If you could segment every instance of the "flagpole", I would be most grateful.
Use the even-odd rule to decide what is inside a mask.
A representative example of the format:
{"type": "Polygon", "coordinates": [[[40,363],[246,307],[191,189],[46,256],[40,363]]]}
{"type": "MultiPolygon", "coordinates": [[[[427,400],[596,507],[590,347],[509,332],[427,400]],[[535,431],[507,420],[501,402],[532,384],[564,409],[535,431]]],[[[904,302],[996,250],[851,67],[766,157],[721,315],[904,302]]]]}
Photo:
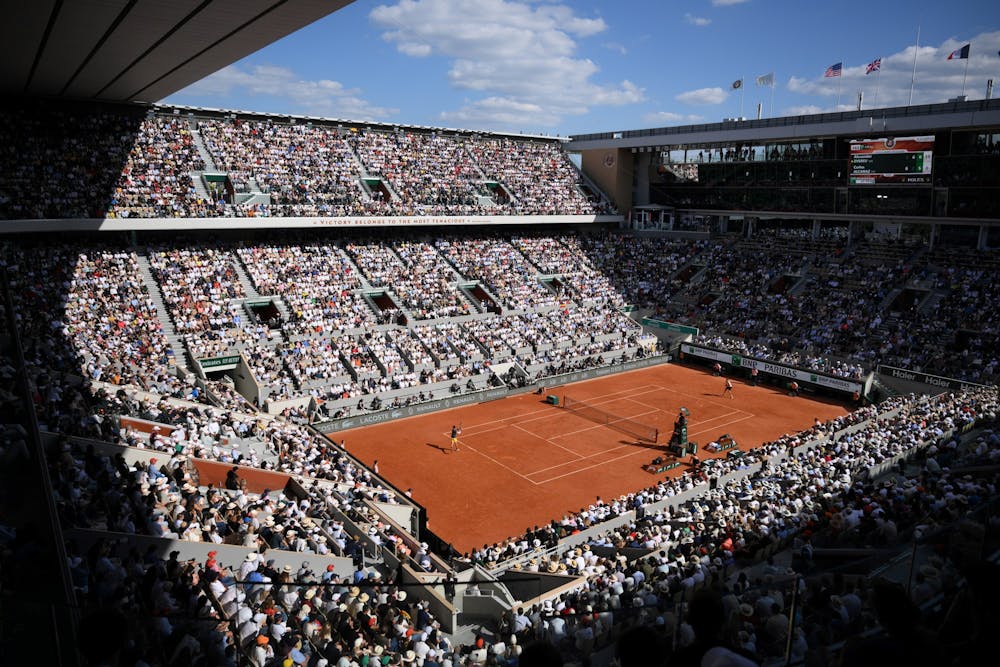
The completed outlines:
{"type": "Polygon", "coordinates": [[[963,77],[963,84],[962,95],[964,99],[966,92],[966,85],[967,75],[969,64],[971,57],[967,57],[966,62],[965,69],[963,77]]]}
{"type": "Polygon", "coordinates": [[[841,75],[838,79],[838,93],[837,106],[836,110],[840,112],[839,105],[840,107],[841,97],[842,81],[847,68],[846,61],[842,61],[841,71],[841,75]]]}
{"type": "Polygon", "coordinates": [[[878,96],[880,84],[881,69],[881,62],[877,74],[877,79],[875,95],[875,99],[873,105],[873,109],[878,107],[878,96]]]}
{"type": "Polygon", "coordinates": [[[908,102],[907,106],[911,106],[914,86],[916,65],[917,61],[917,55],[919,48],[920,26],[918,24],[918,29],[914,53],[911,77],[911,83],[908,102]]]}
{"type": "Polygon", "coordinates": [[[740,90],[741,94],[740,105],[740,113],[738,117],[743,118],[744,106],[744,98],[746,85],[745,81],[745,77],[741,75],[741,80],[740,90]]]}

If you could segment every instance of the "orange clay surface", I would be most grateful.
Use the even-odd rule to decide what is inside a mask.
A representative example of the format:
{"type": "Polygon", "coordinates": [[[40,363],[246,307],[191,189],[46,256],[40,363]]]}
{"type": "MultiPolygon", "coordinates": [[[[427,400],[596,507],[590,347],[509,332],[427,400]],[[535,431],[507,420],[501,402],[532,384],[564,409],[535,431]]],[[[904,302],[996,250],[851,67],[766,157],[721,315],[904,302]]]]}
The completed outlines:
{"type": "Polygon", "coordinates": [[[689,410],[688,438],[700,444],[698,455],[703,459],[718,456],[704,451],[705,444],[729,433],[744,451],[784,434],[810,428],[816,419],[825,420],[848,413],[844,405],[801,397],[792,398],[773,386],[752,387],[734,378],[734,398],[723,396],[726,379],[680,365],[666,364],[568,385],[546,388],[545,394],[566,395],[660,429],[659,444],[647,443],[545,402],[545,396],[528,394],[330,434],[337,442],[344,440],[349,452],[370,466],[377,458],[381,474],[401,489],[413,488],[413,498],[427,508],[428,527],[462,553],[484,544],[497,542],[591,504],[597,496],[608,499],[653,485],[665,476],[679,475],[688,468],[688,456],[678,468],[655,476],[642,468],[665,451],[681,406],[689,410]],[[458,452],[450,451],[451,425],[462,425],[458,452]]]}

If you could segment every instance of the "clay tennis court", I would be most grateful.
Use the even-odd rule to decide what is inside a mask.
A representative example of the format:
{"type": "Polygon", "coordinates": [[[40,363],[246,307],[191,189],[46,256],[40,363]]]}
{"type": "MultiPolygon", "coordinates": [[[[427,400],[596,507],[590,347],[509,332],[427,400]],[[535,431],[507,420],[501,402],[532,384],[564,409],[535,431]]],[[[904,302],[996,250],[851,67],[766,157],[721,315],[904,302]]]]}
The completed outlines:
{"type": "Polygon", "coordinates": [[[682,474],[688,465],[655,476],[641,467],[665,451],[681,406],[689,408],[688,438],[699,443],[701,459],[714,457],[703,446],[729,433],[744,451],[780,435],[810,427],[816,418],[825,420],[848,412],[842,404],[789,396],[773,387],[752,387],[735,379],[734,399],[723,396],[724,378],[675,364],[662,365],[547,389],[544,393],[584,400],[607,411],[659,428],[659,443],[649,443],[545,402],[545,396],[526,394],[377,425],[329,434],[338,441],[343,439],[349,452],[370,466],[377,458],[381,474],[401,489],[413,488],[413,498],[427,508],[428,527],[461,551],[521,534],[527,529],[591,504],[597,496],[607,499],[650,486],[663,477],[682,474]],[[450,451],[451,425],[462,425],[458,452],[450,451]]]}

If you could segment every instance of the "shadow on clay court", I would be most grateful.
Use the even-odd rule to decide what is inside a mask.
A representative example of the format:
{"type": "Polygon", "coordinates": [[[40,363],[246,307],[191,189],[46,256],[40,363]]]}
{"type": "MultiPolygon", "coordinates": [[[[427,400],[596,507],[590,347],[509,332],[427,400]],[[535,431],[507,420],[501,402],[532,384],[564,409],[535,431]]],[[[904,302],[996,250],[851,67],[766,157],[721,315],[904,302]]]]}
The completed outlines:
{"type": "Polygon", "coordinates": [[[452,450],[448,447],[434,443],[428,442],[424,445],[436,449],[445,454],[451,453],[452,450]]]}
{"type": "Polygon", "coordinates": [[[632,441],[620,440],[618,444],[625,446],[629,446],[647,449],[666,451],[667,447],[666,443],[655,443],[644,441],[632,441]]]}

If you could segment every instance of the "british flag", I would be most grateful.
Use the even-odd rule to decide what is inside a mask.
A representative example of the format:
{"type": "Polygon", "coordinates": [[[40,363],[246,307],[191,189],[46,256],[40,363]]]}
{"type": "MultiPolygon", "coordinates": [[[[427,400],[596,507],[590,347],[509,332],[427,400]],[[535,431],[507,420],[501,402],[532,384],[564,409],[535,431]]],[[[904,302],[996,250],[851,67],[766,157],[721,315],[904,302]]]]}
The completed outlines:
{"type": "Polygon", "coordinates": [[[881,62],[881,58],[879,57],[872,62],[867,65],[866,70],[866,75],[867,75],[880,70],[881,62]]]}

